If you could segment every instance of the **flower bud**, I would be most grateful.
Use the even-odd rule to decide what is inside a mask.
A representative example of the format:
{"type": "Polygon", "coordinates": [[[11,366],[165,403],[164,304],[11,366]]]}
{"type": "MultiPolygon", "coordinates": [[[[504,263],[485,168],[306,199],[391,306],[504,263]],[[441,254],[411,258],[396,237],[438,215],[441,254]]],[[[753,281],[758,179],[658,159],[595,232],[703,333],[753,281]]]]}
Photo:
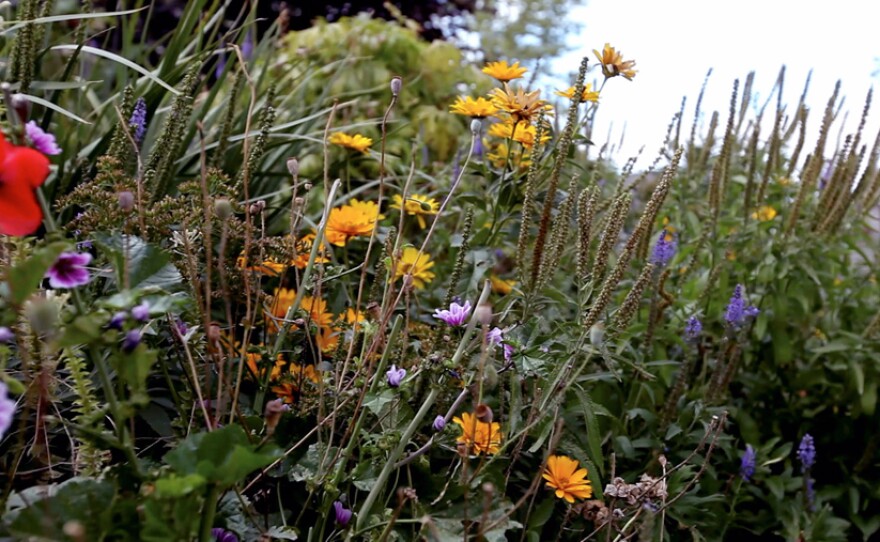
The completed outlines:
{"type": "Polygon", "coordinates": [[[24,313],[30,324],[32,329],[39,335],[49,335],[55,332],[59,318],[59,313],[58,306],[53,302],[46,299],[35,299],[25,306],[24,313]]]}
{"type": "Polygon", "coordinates": [[[303,187],[306,192],[310,191],[312,189],[313,185],[312,183],[308,182],[306,182],[303,187]]]}
{"type": "Polygon", "coordinates": [[[604,323],[598,322],[592,326],[590,330],[590,340],[591,344],[598,347],[602,345],[604,337],[605,328],[604,323]]]}
{"type": "Polygon", "coordinates": [[[293,177],[297,177],[299,174],[299,162],[297,158],[294,157],[287,160],[286,164],[289,172],[293,177]]]}
{"type": "Polygon", "coordinates": [[[446,424],[445,418],[441,415],[437,415],[433,422],[432,426],[435,431],[441,431],[445,428],[446,424]]]}
{"type": "Polygon", "coordinates": [[[21,94],[12,94],[11,105],[15,110],[19,118],[23,123],[28,120],[31,110],[31,102],[21,94]]]}
{"type": "Polygon", "coordinates": [[[124,190],[117,193],[117,199],[120,209],[126,213],[130,213],[134,208],[135,204],[135,200],[134,196],[131,191],[124,190]]]}
{"type": "Polygon", "coordinates": [[[481,130],[482,122],[480,118],[475,118],[471,120],[470,129],[471,133],[475,136],[479,134],[481,130]]]}
{"type": "Polygon", "coordinates": [[[283,413],[289,411],[289,406],[285,404],[280,398],[267,403],[265,409],[265,421],[267,433],[269,436],[273,435],[283,413]]]}
{"type": "Polygon", "coordinates": [[[255,215],[261,214],[265,210],[266,206],[266,202],[263,200],[259,200],[255,202],[250,206],[250,214],[255,215]]]}
{"type": "Polygon", "coordinates": [[[141,332],[137,329],[130,330],[132,331],[127,332],[123,340],[122,347],[123,352],[128,353],[132,353],[138,346],[141,342],[142,338],[141,332]]]}
{"type": "Polygon", "coordinates": [[[474,415],[480,422],[487,423],[492,423],[494,416],[493,410],[487,405],[482,403],[477,405],[474,411],[474,415]]]}
{"type": "Polygon", "coordinates": [[[474,311],[474,316],[477,322],[481,323],[480,324],[488,326],[492,322],[493,316],[493,311],[492,307],[490,303],[484,301],[479,303],[474,311]]]}
{"type": "Polygon", "coordinates": [[[398,76],[395,76],[391,79],[390,86],[393,97],[398,97],[402,87],[402,78],[398,76]]]}
{"type": "Polygon", "coordinates": [[[207,338],[210,343],[215,344],[219,342],[221,338],[221,330],[219,326],[215,323],[211,323],[208,327],[206,333],[207,338]]]}
{"type": "Polygon", "coordinates": [[[226,198],[217,198],[214,202],[214,211],[216,215],[220,220],[225,221],[232,217],[233,211],[232,205],[230,201],[226,198]]]}

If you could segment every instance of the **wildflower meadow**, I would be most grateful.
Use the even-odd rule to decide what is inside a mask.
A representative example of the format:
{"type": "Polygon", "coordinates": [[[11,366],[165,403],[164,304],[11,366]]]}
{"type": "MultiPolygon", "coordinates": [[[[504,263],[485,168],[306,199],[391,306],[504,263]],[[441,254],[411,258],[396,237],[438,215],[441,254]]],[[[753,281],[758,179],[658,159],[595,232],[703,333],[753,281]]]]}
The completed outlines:
{"type": "Polygon", "coordinates": [[[173,27],[155,27],[152,2],[101,4],[22,0],[0,8],[0,539],[35,541],[165,541],[374,540],[479,541],[876,540],[880,529],[880,411],[880,290],[877,283],[880,136],[863,132],[873,96],[865,96],[861,122],[852,133],[840,133],[844,79],[819,111],[781,99],[786,82],[784,69],[758,103],[753,72],[732,83],[728,111],[701,111],[702,94],[683,102],[663,141],[645,141],[642,155],[620,158],[592,127],[604,97],[638,82],[640,65],[623,44],[595,43],[567,86],[547,92],[518,58],[482,58],[449,41],[427,41],[403,13],[387,20],[360,13],[290,31],[288,12],[265,20],[250,3],[182,1],[173,27]]]}

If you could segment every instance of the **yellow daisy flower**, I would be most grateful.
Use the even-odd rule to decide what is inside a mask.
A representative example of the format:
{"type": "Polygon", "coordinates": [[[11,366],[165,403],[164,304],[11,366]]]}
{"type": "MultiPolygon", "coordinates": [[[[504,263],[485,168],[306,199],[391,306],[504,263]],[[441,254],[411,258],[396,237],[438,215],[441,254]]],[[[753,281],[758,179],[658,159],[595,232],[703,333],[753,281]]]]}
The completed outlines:
{"type": "Polygon", "coordinates": [[[377,221],[383,219],[384,215],[379,214],[378,205],[374,202],[366,201],[362,202],[357,199],[353,199],[346,205],[332,209],[329,216],[325,233],[326,238],[329,243],[338,246],[344,246],[350,238],[360,236],[370,236],[377,221]]]}
{"type": "MultiPolygon", "coordinates": [[[[493,123],[489,128],[488,135],[505,139],[512,139],[520,143],[529,150],[534,146],[537,135],[537,130],[535,126],[529,124],[521,123],[515,125],[510,121],[493,123]]],[[[543,135],[541,139],[542,144],[550,139],[549,135],[543,135]]]]}
{"type": "Polygon", "coordinates": [[[517,281],[512,279],[503,279],[493,274],[490,277],[490,282],[493,293],[498,293],[504,295],[510,294],[517,283],[517,281]]]}
{"type": "Polygon", "coordinates": [[[603,73],[606,79],[620,75],[631,81],[637,72],[633,68],[636,62],[632,60],[628,61],[624,61],[622,57],[622,53],[616,50],[606,42],[602,53],[596,50],[593,51],[601,63],[603,73]]]}
{"type": "Polygon", "coordinates": [[[459,96],[456,100],[450,107],[450,111],[455,114],[465,115],[474,118],[485,118],[496,114],[498,109],[493,102],[482,97],[474,99],[468,96],[459,96]]]}
{"type": "MultiPolygon", "coordinates": [[[[328,310],[326,301],[322,298],[305,295],[300,302],[300,309],[308,313],[308,321],[318,327],[319,331],[314,337],[318,347],[323,351],[333,350],[338,342],[338,329],[334,327],[334,316],[328,310]]],[[[277,329],[276,320],[281,320],[285,318],[289,309],[296,297],[296,293],[293,289],[285,288],[280,288],[275,290],[269,313],[274,318],[270,319],[270,328],[277,329]]],[[[291,326],[291,329],[297,329],[297,326],[291,326]]]]}
{"type": "Polygon", "coordinates": [[[328,139],[329,143],[360,152],[367,153],[369,148],[372,144],[373,140],[360,134],[351,135],[344,132],[334,132],[328,139]]]}
{"type": "Polygon", "coordinates": [[[509,114],[514,122],[518,123],[524,121],[527,123],[531,123],[532,118],[537,116],[540,111],[549,111],[553,108],[540,98],[540,90],[528,92],[521,88],[511,89],[507,83],[504,83],[504,87],[494,89],[490,94],[490,98],[496,107],[500,110],[509,114]]]}
{"type": "Polygon", "coordinates": [[[405,247],[395,270],[394,281],[398,280],[408,274],[412,275],[414,287],[418,289],[424,289],[427,283],[431,282],[435,276],[434,272],[429,271],[434,265],[427,253],[423,253],[419,256],[419,250],[414,247],[405,247]]]}
{"type": "Polygon", "coordinates": [[[778,213],[773,207],[769,206],[761,206],[757,211],[752,213],[750,218],[756,219],[762,222],[771,221],[776,217],[778,213]]]}
{"type": "Polygon", "coordinates": [[[508,65],[507,61],[498,61],[496,62],[489,62],[481,71],[503,83],[507,82],[511,80],[520,78],[528,71],[526,68],[520,67],[519,62],[516,62],[512,65],[508,65]]]}
{"type": "Polygon", "coordinates": [[[500,169],[505,167],[509,153],[512,164],[521,169],[529,167],[531,163],[529,157],[529,153],[516,149],[510,152],[506,142],[501,142],[491,147],[493,152],[486,152],[486,157],[495,167],[500,169]]]}
{"type": "MultiPolygon", "coordinates": [[[[592,83],[586,83],[582,93],[581,102],[592,102],[597,103],[599,100],[599,92],[592,90],[592,83]]],[[[557,90],[554,94],[571,99],[574,97],[575,87],[571,86],[566,90],[557,90]]]]}
{"type": "MultiPolygon", "coordinates": [[[[308,233],[300,238],[296,243],[296,256],[291,264],[299,269],[305,269],[308,263],[314,239],[316,237],[315,233],[308,233]]],[[[323,242],[318,248],[318,253],[315,259],[315,263],[326,263],[330,261],[325,257],[321,255],[326,252],[323,242]]]]}
{"type": "Polygon", "coordinates": [[[411,194],[407,196],[407,200],[404,204],[401,194],[395,194],[390,208],[399,209],[405,209],[406,214],[412,216],[416,216],[420,227],[424,229],[427,225],[424,217],[437,214],[439,210],[439,204],[436,199],[427,196],[415,194],[411,194]]]}
{"type": "Polygon", "coordinates": [[[557,498],[565,499],[569,503],[574,503],[575,499],[589,499],[592,495],[592,489],[590,481],[586,479],[588,472],[586,468],[579,468],[579,462],[566,456],[549,456],[543,477],[546,481],[546,487],[554,489],[557,498]]]}
{"type": "MultiPolygon", "coordinates": [[[[263,363],[262,365],[262,354],[255,352],[245,352],[245,361],[249,371],[248,376],[254,375],[256,378],[261,379],[265,376],[267,369],[263,363]]],[[[272,366],[269,378],[270,382],[275,381],[280,377],[282,368],[284,364],[284,359],[278,354],[274,365],[272,366]]]]}
{"type": "Polygon", "coordinates": [[[463,433],[457,438],[457,442],[464,443],[467,447],[469,453],[479,454],[483,453],[490,454],[495,454],[499,452],[502,439],[501,428],[499,422],[493,422],[489,423],[480,421],[471,413],[464,412],[461,417],[454,417],[453,422],[461,427],[463,433]]]}

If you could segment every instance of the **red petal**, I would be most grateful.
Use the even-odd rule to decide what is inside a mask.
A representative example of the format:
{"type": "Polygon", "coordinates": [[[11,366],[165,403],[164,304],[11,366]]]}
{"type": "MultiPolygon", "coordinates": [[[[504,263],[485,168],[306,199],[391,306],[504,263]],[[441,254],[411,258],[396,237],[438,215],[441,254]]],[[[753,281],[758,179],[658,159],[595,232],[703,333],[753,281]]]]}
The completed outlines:
{"type": "Polygon", "coordinates": [[[34,233],[39,227],[43,217],[33,189],[26,184],[5,182],[4,178],[4,182],[0,182],[0,234],[22,236],[34,233]]]}
{"type": "Polygon", "coordinates": [[[45,180],[49,173],[49,161],[47,157],[34,149],[9,145],[3,145],[2,162],[0,166],[0,183],[7,184],[24,184],[33,188],[40,186],[45,180]]]}

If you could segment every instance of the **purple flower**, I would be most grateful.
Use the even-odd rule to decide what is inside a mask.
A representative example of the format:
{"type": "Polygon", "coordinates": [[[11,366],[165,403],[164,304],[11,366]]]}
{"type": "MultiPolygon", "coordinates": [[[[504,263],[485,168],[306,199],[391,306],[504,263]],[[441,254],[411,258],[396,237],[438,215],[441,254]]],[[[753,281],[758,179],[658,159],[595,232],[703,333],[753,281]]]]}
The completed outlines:
{"type": "Polygon", "coordinates": [[[148,302],[145,300],[139,304],[131,309],[131,314],[134,319],[140,322],[146,322],[149,318],[150,306],[148,302]]]}
{"type": "Polygon", "coordinates": [[[90,253],[62,252],[54,263],[49,269],[46,274],[49,279],[50,286],[54,288],[73,288],[87,284],[90,279],[89,273],[85,266],[91,262],[92,256],[90,253]]]}
{"type": "Polygon", "coordinates": [[[8,390],[6,384],[0,381],[0,440],[2,440],[6,432],[11,425],[13,417],[15,412],[16,402],[9,398],[8,397],[8,390]]]}
{"type": "Polygon", "coordinates": [[[182,337],[186,335],[189,329],[185,321],[178,318],[175,323],[177,333],[182,337]]]}
{"type": "Polygon", "coordinates": [[[503,353],[505,361],[508,362],[511,360],[512,356],[515,351],[514,345],[506,344],[507,343],[503,344],[503,353]]]}
{"type": "Polygon", "coordinates": [[[142,142],[146,132],[147,122],[147,109],[145,100],[142,98],[138,98],[136,102],[131,116],[129,120],[129,126],[133,132],[133,136],[137,143],[141,143],[142,142]]]}
{"type": "Polygon", "coordinates": [[[433,316],[450,326],[457,327],[466,324],[472,308],[471,304],[466,300],[463,304],[453,301],[448,310],[435,309],[433,316]]]}
{"type": "Polygon", "coordinates": [[[126,353],[130,353],[134,351],[140,343],[142,338],[141,332],[137,328],[126,333],[122,345],[122,350],[126,353]]]}
{"type": "Polygon", "coordinates": [[[662,268],[668,264],[674,256],[677,248],[677,243],[674,237],[664,229],[660,233],[660,234],[649,261],[657,266],[662,268]]]}
{"type": "Polygon", "coordinates": [[[808,433],[803,436],[797,451],[797,457],[801,464],[802,470],[804,472],[808,471],[815,463],[816,457],[816,451],[813,437],[808,433]]]}
{"type": "Polygon", "coordinates": [[[398,368],[392,364],[391,368],[386,372],[387,380],[389,386],[394,387],[399,387],[402,381],[406,377],[407,372],[404,368],[398,368]]]}
{"type": "Polygon", "coordinates": [[[340,501],[335,501],[333,505],[334,506],[335,516],[336,521],[341,527],[345,528],[351,520],[353,514],[352,510],[345,508],[345,505],[340,501]]]}
{"type": "Polygon", "coordinates": [[[432,426],[435,431],[441,431],[445,428],[446,424],[445,418],[441,415],[437,415],[433,422],[432,426]]]}
{"type": "Polygon", "coordinates": [[[213,538],[216,542],[239,542],[237,535],[230,531],[226,530],[222,528],[211,528],[211,534],[213,538]]]}
{"type": "Polygon", "coordinates": [[[739,470],[741,476],[745,482],[749,482],[754,474],[756,465],[756,450],[750,445],[746,445],[746,448],[741,459],[740,472],[739,470]]]}
{"type": "Polygon", "coordinates": [[[44,154],[49,155],[56,155],[61,153],[62,149],[57,145],[55,136],[42,130],[35,121],[31,121],[26,124],[25,129],[27,137],[32,143],[35,149],[44,154]]]}
{"type": "Polygon", "coordinates": [[[11,329],[5,326],[0,326],[0,343],[9,343],[13,342],[14,338],[14,334],[11,329]]]}
{"type": "Polygon", "coordinates": [[[702,332],[702,325],[700,321],[696,317],[692,316],[688,320],[686,325],[684,334],[685,336],[685,340],[689,342],[697,342],[702,332]]]}
{"type": "Polygon", "coordinates": [[[119,311],[114,314],[111,318],[108,324],[108,328],[119,330],[122,331],[124,323],[128,316],[128,314],[124,311],[119,311]]]}
{"type": "Polygon", "coordinates": [[[248,30],[242,43],[241,47],[241,51],[242,55],[245,60],[249,60],[252,56],[254,48],[254,39],[252,30],[248,30]]]}
{"type": "Polygon", "coordinates": [[[503,332],[499,327],[495,327],[487,333],[487,341],[490,346],[496,346],[501,344],[504,341],[503,332]]]}
{"type": "Polygon", "coordinates": [[[728,324],[735,328],[739,328],[745,323],[747,318],[753,318],[761,311],[753,306],[746,306],[746,302],[744,298],[744,287],[739,283],[735,288],[726,310],[725,319],[728,324]]]}

